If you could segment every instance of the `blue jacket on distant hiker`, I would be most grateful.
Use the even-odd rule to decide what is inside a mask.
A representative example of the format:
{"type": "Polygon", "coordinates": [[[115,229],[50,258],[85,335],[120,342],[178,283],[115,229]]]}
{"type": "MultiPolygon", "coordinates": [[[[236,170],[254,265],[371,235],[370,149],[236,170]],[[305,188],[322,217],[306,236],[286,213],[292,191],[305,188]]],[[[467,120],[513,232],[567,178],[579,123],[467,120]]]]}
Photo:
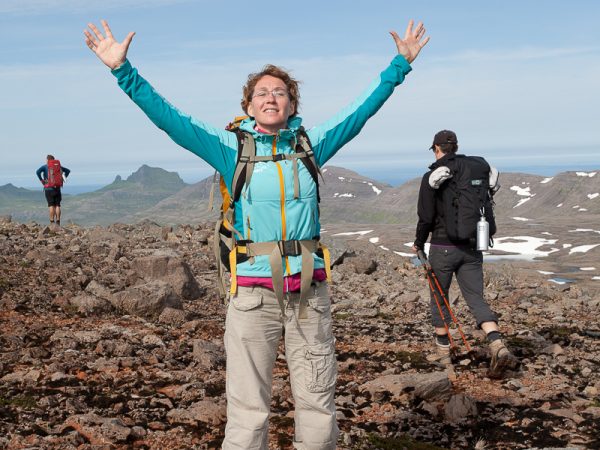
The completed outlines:
{"type": "Polygon", "coordinates": [[[44,192],[49,210],[49,218],[51,226],[55,224],[60,225],[61,215],[61,208],[62,194],[61,189],[64,179],[70,175],[71,171],[67,168],[61,165],[59,161],[52,155],[47,155],[47,163],[39,168],[35,173],[41,183],[44,185],[44,192]]]}

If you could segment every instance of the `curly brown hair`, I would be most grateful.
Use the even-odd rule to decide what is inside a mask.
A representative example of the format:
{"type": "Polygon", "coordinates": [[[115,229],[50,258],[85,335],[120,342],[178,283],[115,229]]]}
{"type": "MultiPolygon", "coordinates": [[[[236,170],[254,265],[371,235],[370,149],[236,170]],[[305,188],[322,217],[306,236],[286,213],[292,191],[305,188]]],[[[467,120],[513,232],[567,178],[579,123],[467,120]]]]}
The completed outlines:
{"type": "Polygon", "coordinates": [[[280,67],[270,64],[264,66],[260,72],[248,74],[247,82],[243,88],[243,96],[241,102],[241,106],[244,112],[248,115],[248,107],[251,102],[255,87],[259,80],[263,77],[268,75],[282,80],[286,86],[288,91],[291,104],[294,112],[293,112],[292,116],[294,116],[298,113],[300,102],[299,84],[300,82],[292,77],[287,71],[280,67]]]}

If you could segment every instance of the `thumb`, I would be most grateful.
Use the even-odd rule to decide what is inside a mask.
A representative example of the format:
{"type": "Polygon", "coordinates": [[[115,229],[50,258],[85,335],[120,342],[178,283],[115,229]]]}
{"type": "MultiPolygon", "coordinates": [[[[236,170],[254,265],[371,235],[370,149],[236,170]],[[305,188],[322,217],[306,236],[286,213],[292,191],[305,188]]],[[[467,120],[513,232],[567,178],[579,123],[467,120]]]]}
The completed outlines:
{"type": "Polygon", "coordinates": [[[403,42],[397,33],[398,32],[393,31],[389,31],[389,33],[393,39],[398,51],[400,51],[400,44],[403,42]]]}
{"type": "Polygon", "coordinates": [[[130,45],[135,34],[135,32],[130,32],[125,38],[123,42],[124,47],[125,45],[125,50],[127,51],[130,45]]]}

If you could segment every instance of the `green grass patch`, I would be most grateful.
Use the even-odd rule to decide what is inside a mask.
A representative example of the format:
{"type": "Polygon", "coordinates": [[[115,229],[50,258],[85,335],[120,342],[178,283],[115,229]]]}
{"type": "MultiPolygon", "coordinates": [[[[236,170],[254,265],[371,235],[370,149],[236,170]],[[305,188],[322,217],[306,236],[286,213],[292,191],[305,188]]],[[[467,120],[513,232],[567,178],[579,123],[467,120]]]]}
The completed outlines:
{"type": "Polygon", "coordinates": [[[37,405],[36,400],[32,396],[28,395],[21,395],[13,397],[7,398],[0,395],[0,406],[13,406],[22,408],[27,409],[34,409],[37,405]]]}
{"type": "Polygon", "coordinates": [[[416,368],[424,368],[429,367],[430,364],[427,360],[423,353],[419,352],[400,351],[398,352],[394,352],[392,357],[394,361],[402,365],[407,363],[416,368]]]}
{"type": "Polygon", "coordinates": [[[9,288],[10,286],[10,282],[7,280],[3,278],[0,278],[0,290],[5,290],[9,288]]]}
{"type": "Polygon", "coordinates": [[[385,321],[392,321],[394,318],[394,316],[390,314],[379,312],[376,317],[385,321]]]}
{"type": "Polygon", "coordinates": [[[550,327],[547,331],[549,333],[554,336],[561,337],[567,337],[571,334],[573,333],[573,329],[568,327],[565,327],[558,326],[554,327],[550,327]]]}
{"type": "Polygon", "coordinates": [[[505,339],[509,347],[524,348],[526,348],[531,349],[535,347],[535,344],[530,340],[522,338],[515,336],[507,336],[505,339]]]}
{"type": "Polygon", "coordinates": [[[339,320],[346,320],[350,318],[351,314],[352,313],[346,312],[339,312],[334,314],[334,319],[339,320]]]}
{"type": "Polygon", "coordinates": [[[403,449],[412,450],[447,450],[445,449],[431,444],[419,442],[407,436],[393,437],[385,437],[371,433],[365,437],[361,443],[361,447],[367,445],[369,449],[386,450],[399,450],[403,449]]]}

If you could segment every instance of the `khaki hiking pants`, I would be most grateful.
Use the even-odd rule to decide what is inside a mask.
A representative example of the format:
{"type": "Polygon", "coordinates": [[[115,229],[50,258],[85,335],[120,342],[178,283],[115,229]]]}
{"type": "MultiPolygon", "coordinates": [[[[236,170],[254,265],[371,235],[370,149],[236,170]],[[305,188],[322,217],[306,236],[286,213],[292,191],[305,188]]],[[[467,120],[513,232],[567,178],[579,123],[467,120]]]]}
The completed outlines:
{"type": "Polygon", "coordinates": [[[338,432],[334,399],[337,372],[329,295],[326,282],[316,282],[311,288],[306,319],[298,319],[299,293],[286,293],[286,319],[282,323],[281,310],[273,290],[261,287],[238,287],[238,293],[230,301],[227,312],[225,336],[225,346],[227,357],[226,386],[227,402],[227,420],[223,450],[266,450],[268,446],[268,423],[271,401],[272,373],[282,332],[285,340],[285,354],[290,374],[291,388],[295,404],[295,427],[294,448],[306,450],[335,450],[338,432]]]}

